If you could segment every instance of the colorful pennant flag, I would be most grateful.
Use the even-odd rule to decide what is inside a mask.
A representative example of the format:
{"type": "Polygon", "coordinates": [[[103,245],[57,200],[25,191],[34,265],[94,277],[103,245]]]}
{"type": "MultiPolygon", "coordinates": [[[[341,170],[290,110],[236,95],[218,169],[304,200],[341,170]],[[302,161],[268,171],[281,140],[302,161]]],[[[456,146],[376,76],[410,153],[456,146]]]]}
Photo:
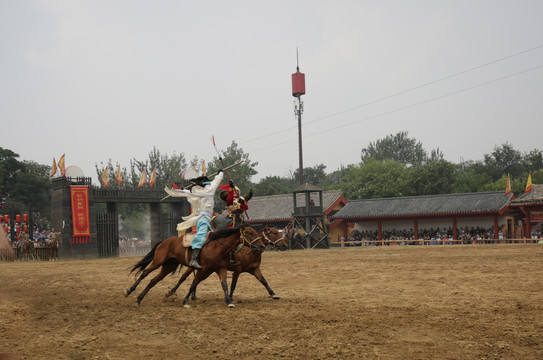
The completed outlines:
{"type": "Polygon", "coordinates": [[[115,179],[119,185],[120,186],[122,186],[122,177],[121,172],[120,165],[118,165],[118,168],[115,175],[115,179]]]}
{"type": "Polygon", "coordinates": [[[152,189],[153,186],[156,182],[156,168],[153,168],[153,170],[150,177],[149,185],[152,189]]]}
{"type": "Polygon", "coordinates": [[[65,154],[63,154],[59,160],[58,162],[58,166],[60,170],[61,176],[65,176],[65,154]]]}
{"type": "Polygon", "coordinates": [[[511,187],[510,177],[508,173],[507,177],[506,184],[505,183],[506,189],[505,194],[508,195],[512,192],[511,187]]]}
{"type": "Polygon", "coordinates": [[[50,178],[51,178],[56,174],[57,170],[57,165],[54,157],[53,160],[53,161],[50,174],[50,178]]]}
{"type": "Polygon", "coordinates": [[[142,187],[145,183],[146,179],[146,173],[144,168],[143,170],[138,184],[138,188],[142,187]]]}
{"type": "Polygon", "coordinates": [[[108,168],[107,166],[101,176],[101,179],[100,179],[103,185],[107,187],[109,186],[109,173],[108,168]]]}
{"type": "Polygon", "coordinates": [[[527,182],[527,183],[525,191],[525,195],[526,194],[532,191],[532,184],[531,173],[530,171],[529,176],[527,182]]]}

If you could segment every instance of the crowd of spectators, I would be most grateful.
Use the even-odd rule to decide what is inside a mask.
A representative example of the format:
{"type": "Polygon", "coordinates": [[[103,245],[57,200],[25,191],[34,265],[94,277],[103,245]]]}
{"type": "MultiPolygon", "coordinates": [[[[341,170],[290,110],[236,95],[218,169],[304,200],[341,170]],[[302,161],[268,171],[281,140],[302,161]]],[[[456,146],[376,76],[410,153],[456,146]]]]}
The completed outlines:
{"type": "Polygon", "coordinates": [[[119,241],[119,252],[121,256],[125,256],[144,255],[151,250],[151,240],[136,238],[121,237],[119,241]]]}
{"type": "Polygon", "coordinates": [[[21,245],[28,240],[33,241],[35,248],[45,247],[52,231],[48,229],[36,229],[31,239],[28,233],[24,231],[20,231],[15,238],[12,239],[10,230],[6,234],[7,239],[12,245],[12,247],[16,247],[21,245]]]}
{"type": "MultiPolygon", "coordinates": [[[[453,231],[452,227],[446,228],[419,228],[418,239],[415,239],[415,233],[413,229],[391,229],[382,231],[382,241],[386,246],[393,242],[402,245],[409,245],[422,244],[426,245],[447,244],[464,244],[493,243],[496,241],[493,227],[486,228],[478,226],[469,228],[467,226],[463,228],[457,228],[457,239],[453,239],[453,231]]],[[[378,245],[381,241],[378,236],[378,231],[360,231],[354,230],[347,239],[341,237],[340,242],[347,246],[369,246],[378,245]]],[[[536,240],[543,239],[543,235],[540,229],[532,233],[532,240],[536,240]]],[[[498,236],[498,240],[504,240],[505,236],[500,230],[498,236]]]]}

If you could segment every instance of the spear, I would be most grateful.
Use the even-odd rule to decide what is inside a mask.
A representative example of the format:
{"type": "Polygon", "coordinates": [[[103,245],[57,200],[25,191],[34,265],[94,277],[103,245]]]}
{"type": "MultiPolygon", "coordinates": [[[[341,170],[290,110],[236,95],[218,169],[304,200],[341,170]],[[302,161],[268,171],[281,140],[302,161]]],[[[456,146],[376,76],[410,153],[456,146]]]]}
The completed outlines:
{"type": "MultiPolygon", "coordinates": [[[[239,165],[243,164],[244,162],[244,160],[241,160],[229,166],[222,169],[222,170],[227,171],[227,170],[239,165]]],[[[160,201],[162,201],[170,197],[172,195],[167,195],[167,196],[161,199],[160,201]]],[[[215,176],[218,175],[218,172],[208,176],[210,177],[210,178],[215,176]]]]}

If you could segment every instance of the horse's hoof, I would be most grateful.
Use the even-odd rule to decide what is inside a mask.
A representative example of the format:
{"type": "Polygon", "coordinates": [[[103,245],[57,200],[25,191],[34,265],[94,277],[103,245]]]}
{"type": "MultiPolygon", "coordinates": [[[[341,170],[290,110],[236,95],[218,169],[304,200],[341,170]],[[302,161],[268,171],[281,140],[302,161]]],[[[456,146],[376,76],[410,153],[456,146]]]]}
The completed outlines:
{"type": "Polygon", "coordinates": [[[272,298],[272,299],[276,300],[281,298],[277,295],[275,294],[271,296],[272,298]]]}
{"type": "Polygon", "coordinates": [[[136,302],[132,305],[137,308],[138,308],[140,304],[139,302],[136,302]]]}
{"type": "Polygon", "coordinates": [[[183,307],[185,308],[189,308],[192,306],[189,304],[184,304],[183,307]]]}
{"type": "Polygon", "coordinates": [[[228,306],[230,308],[235,308],[236,307],[235,304],[231,303],[229,303],[228,306]]]}
{"type": "Polygon", "coordinates": [[[128,289],[124,289],[123,293],[125,297],[129,296],[130,294],[129,290],[128,289]]]}

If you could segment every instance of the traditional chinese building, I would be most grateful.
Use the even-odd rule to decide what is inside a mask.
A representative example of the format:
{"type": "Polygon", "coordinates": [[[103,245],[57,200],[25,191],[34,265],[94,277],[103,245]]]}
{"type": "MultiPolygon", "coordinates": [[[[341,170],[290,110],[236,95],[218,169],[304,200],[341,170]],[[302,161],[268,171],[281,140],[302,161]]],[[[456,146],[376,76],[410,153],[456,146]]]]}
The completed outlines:
{"type": "Polygon", "coordinates": [[[522,232],[521,236],[528,238],[531,238],[532,230],[543,221],[543,184],[533,184],[532,191],[511,200],[509,206],[509,212],[517,223],[522,223],[522,232]]]}

